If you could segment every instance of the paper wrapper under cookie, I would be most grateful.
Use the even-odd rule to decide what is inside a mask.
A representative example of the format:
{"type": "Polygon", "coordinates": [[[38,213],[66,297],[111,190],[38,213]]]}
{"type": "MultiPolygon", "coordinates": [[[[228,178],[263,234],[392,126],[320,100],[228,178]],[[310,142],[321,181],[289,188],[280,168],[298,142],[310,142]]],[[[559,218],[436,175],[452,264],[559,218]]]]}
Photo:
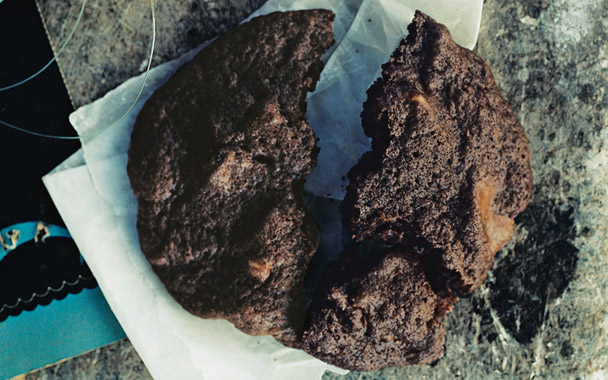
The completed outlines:
{"type": "MultiPolygon", "coordinates": [[[[148,84],[140,102],[129,116],[113,127],[93,137],[82,139],[83,148],[46,176],[43,181],[118,319],[152,375],[157,379],[320,379],[326,369],[340,371],[300,351],[283,347],[271,337],[254,337],[241,333],[226,321],[201,319],[188,314],[170,297],[141,252],[135,227],[137,203],[131,191],[126,172],[127,153],[132,129],[136,115],[147,98],[185,62],[204,47],[151,71],[148,84]]],[[[318,195],[340,198],[345,183],[340,179],[370,145],[361,130],[359,116],[366,90],[379,73],[380,65],[385,62],[404,35],[416,9],[420,9],[449,26],[457,42],[467,47],[475,45],[482,0],[440,0],[430,1],[396,0],[332,1],[330,7],[325,0],[272,0],[265,4],[255,15],[280,10],[328,8],[337,14],[334,26],[336,45],[325,56],[326,65],[315,92],[309,95],[307,118],[320,139],[321,153],[318,167],[308,180],[307,189],[318,195]]],[[[129,80],[102,98],[79,109],[69,119],[81,136],[109,124],[128,107],[138,92],[143,75],[129,80]]]]}

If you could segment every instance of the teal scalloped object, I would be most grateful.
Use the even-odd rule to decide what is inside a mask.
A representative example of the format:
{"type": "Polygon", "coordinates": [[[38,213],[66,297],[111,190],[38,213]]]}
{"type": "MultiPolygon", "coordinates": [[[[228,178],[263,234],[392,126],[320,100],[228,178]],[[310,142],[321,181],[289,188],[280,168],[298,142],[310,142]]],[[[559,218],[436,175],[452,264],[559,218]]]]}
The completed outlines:
{"type": "Polygon", "coordinates": [[[65,228],[58,226],[41,222],[22,222],[0,229],[0,261],[10,252],[22,244],[32,240],[39,240],[43,241],[47,238],[54,237],[60,237],[71,238],[71,236],[65,228]]]}
{"type": "MultiPolygon", "coordinates": [[[[16,316],[10,316],[0,323],[0,342],[5,343],[0,345],[0,379],[8,379],[48,364],[86,352],[125,337],[124,332],[115,318],[100,290],[98,287],[91,289],[84,288],[78,294],[67,294],[62,300],[54,300],[47,305],[41,305],[30,311],[25,311],[16,316]]],[[[69,232],[63,227],[36,221],[15,224],[0,229],[0,261],[20,245],[30,241],[43,242],[48,238],[71,238],[69,232]]],[[[48,288],[48,292],[56,289],[48,288]]],[[[4,306],[0,305],[0,312],[4,306]]],[[[80,255],[81,265],[83,260],[80,255]]]]}

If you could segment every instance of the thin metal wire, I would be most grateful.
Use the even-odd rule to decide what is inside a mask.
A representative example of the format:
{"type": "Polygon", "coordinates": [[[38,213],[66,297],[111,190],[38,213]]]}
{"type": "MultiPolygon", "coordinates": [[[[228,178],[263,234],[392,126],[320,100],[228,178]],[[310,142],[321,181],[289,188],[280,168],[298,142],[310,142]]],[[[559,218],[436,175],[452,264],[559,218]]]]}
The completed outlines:
{"type": "Polygon", "coordinates": [[[39,70],[30,76],[23,80],[13,84],[4,87],[0,87],[0,92],[8,90],[19,86],[29,81],[37,76],[47,69],[56,59],[62,52],[68,44],[75,32],[77,27],[79,24],[86,6],[87,0],[83,0],[82,6],[76,22],[67,38],[62,45],[58,51],[49,62],[45,65],[39,70]]]}
{"type": "Polygon", "coordinates": [[[152,16],[152,28],[153,30],[150,54],[146,70],[141,87],[136,98],[128,109],[118,118],[114,122],[92,132],[78,136],[70,136],[52,135],[33,131],[19,127],[4,121],[0,120],[0,124],[15,130],[35,136],[53,139],[66,140],[77,140],[82,138],[86,138],[94,136],[112,127],[122,120],[135,106],[139,100],[146,84],[151,65],[155,47],[156,39],[156,22],[154,0],[150,0],[150,4],[152,16]]]}

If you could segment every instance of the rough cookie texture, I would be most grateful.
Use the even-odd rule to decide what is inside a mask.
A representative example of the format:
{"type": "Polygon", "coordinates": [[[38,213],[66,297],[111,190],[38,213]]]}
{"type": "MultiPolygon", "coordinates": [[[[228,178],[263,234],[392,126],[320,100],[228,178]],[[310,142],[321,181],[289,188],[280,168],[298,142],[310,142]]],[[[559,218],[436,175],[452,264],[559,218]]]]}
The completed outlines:
{"type": "Polygon", "coordinates": [[[443,300],[434,293],[415,254],[402,252],[401,248],[389,248],[370,260],[360,261],[357,246],[351,246],[344,251],[338,261],[328,268],[324,275],[324,279],[313,299],[302,341],[303,348],[313,355],[329,363],[351,370],[370,371],[389,366],[399,366],[430,363],[440,358],[444,349],[444,325],[438,318],[445,312],[443,300]]]}
{"type": "Polygon", "coordinates": [[[448,285],[459,293],[467,293],[478,287],[486,278],[495,254],[510,238],[513,228],[513,220],[527,205],[531,191],[532,177],[527,137],[513,112],[498,90],[489,68],[476,54],[454,43],[447,28],[420,12],[416,12],[407,40],[402,42],[383,69],[382,76],[369,90],[362,114],[362,124],[366,134],[372,138],[372,151],[366,153],[348,175],[350,182],[342,209],[344,222],[356,240],[374,239],[389,244],[404,243],[413,238],[422,240],[439,251],[435,261],[448,285]]]}
{"type": "Polygon", "coordinates": [[[129,154],[128,173],[139,205],[137,223],[141,246],[153,268],[172,296],[188,311],[203,318],[224,318],[248,334],[270,334],[286,344],[292,344],[301,330],[305,311],[303,277],[318,243],[318,230],[303,204],[303,177],[313,168],[316,156],[315,137],[305,121],[305,95],[314,89],[322,67],[320,57],[333,42],[332,23],[334,15],[325,9],[295,12],[275,13],[254,19],[226,33],[205,49],[156,92],[142,110],[134,128],[129,154]]]}

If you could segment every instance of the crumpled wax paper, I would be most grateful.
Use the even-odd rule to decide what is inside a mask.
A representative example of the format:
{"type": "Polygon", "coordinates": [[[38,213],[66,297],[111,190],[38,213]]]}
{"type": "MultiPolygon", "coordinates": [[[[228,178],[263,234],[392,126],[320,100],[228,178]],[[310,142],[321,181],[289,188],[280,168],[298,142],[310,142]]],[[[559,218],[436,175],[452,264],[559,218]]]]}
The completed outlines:
{"type": "MultiPolygon", "coordinates": [[[[152,270],[140,249],[136,227],[137,202],[131,190],[126,172],[127,156],[133,124],[146,99],[181,66],[208,44],[204,44],[196,50],[151,70],[142,97],[129,115],[113,126],[95,135],[90,134],[113,123],[129,106],[136,97],[143,80],[143,75],[130,79],[98,100],[75,111],[70,117],[70,121],[80,136],[83,147],[42,179],[81,252],[95,276],[111,308],[150,372],[155,379],[230,379],[307,380],[320,379],[325,369],[345,373],[316,359],[301,351],[285,347],[271,337],[256,337],[243,334],[225,320],[206,320],[191,315],[173,300],[152,270]]],[[[254,16],[278,10],[328,8],[336,12],[335,31],[336,46],[323,57],[326,64],[316,91],[308,96],[308,119],[320,140],[321,152],[318,169],[309,177],[307,189],[318,195],[328,195],[340,198],[344,183],[340,179],[369,145],[366,137],[362,135],[358,118],[366,89],[379,74],[380,65],[386,61],[405,33],[415,9],[419,8],[450,27],[457,41],[468,48],[474,45],[480,18],[482,0],[335,0],[330,3],[323,0],[269,0],[254,16]]]]}

